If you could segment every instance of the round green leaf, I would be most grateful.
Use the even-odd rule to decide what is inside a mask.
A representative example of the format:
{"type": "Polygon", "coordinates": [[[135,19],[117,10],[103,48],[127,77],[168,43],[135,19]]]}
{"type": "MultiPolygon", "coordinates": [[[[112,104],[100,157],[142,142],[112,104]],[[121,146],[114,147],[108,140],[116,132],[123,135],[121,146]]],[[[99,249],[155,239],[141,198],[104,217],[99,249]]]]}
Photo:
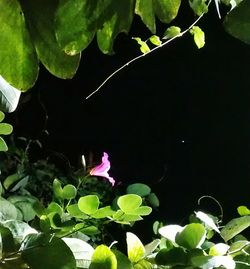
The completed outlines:
{"type": "Polygon", "coordinates": [[[188,249],[192,249],[200,247],[205,240],[206,236],[206,230],[204,226],[202,224],[198,223],[193,223],[186,225],[182,231],[176,235],[175,240],[177,244],[183,247],[188,249]]]}
{"type": "Polygon", "coordinates": [[[1,110],[0,112],[0,122],[2,122],[5,117],[5,115],[1,110]]]}
{"type": "Polygon", "coordinates": [[[148,206],[142,206],[138,208],[136,208],[133,212],[133,214],[138,215],[144,216],[148,215],[152,212],[152,208],[148,206]]]}
{"type": "Polygon", "coordinates": [[[159,199],[158,198],[155,193],[150,193],[147,198],[147,200],[152,207],[159,207],[160,203],[159,199]]]}
{"type": "Polygon", "coordinates": [[[118,198],[117,203],[121,210],[126,213],[133,213],[133,211],[139,207],[142,203],[142,199],[139,195],[133,194],[126,194],[128,195],[124,195],[118,198]]]}
{"type": "Polygon", "coordinates": [[[151,189],[148,185],[141,183],[134,183],[136,184],[132,184],[128,186],[126,192],[129,194],[136,194],[142,197],[149,195],[151,191],[151,189]]]}
{"type": "Polygon", "coordinates": [[[93,215],[92,213],[92,217],[97,218],[97,219],[100,218],[105,218],[109,216],[111,216],[116,212],[109,206],[105,206],[107,207],[99,208],[93,215]]]}
{"type": "Polygon", "coordinates": [[[62,194],[63,198],[68,200],[73,199],[76,197],[77,192],[76,187],[70,184],[68,184],[63,188],[63,192],[62,194]]]}
{"type": "Polygon", "coordinates": [[[177,16],[181,2],[181,0],[170,0],[172,1],[166,0],[155,0],[153,1],[154,5],[154,9],[156,14],[160,21],[161,21],[164,23],[169,23],[177,16]]]}
{"type": "Polygon", "coordinates": [[[93,214],[98,210],[99,204],[100,203],[99,200],[98,196],[94,195],[86,195],[88,196],[81,197],[78,202],[78,206],[81,211],[86,214],[89,215],[93,214]]]}
{"type": "Polygon", "coordinates": [[[110,249],[110,248],[104,245],[99,245],[95,250],[92,256],[91,264],[90,265],[89,269],[117,269],[117,260],[115,255],[110,249]]]}
{"type": "Polygon", "coordinates": [[[8,135],[12,133],[13,129],[12,125],[11,125],[7,123],[0,123],[0,135],[8,135]]]}

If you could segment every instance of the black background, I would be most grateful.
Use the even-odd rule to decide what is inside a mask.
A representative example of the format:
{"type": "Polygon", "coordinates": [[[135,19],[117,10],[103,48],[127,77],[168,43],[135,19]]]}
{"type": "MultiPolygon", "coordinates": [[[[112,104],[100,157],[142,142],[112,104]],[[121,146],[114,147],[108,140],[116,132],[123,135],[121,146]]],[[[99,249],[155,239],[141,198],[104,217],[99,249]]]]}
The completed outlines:
{"type": "MultiPolygon", "coordinates": [[[[199,25],[206,32],[206,46],[198,50],[189,34],[163,48],[135,62],[116,75],[97,93],[91,99],[85,100],[86,96],[96,89],[104,79],[123,64],[140,53],[136,42],[130,38],[137,35],[147,38],[150,34],[137,17],[128,36],[124,34],[119,35],[115,43],[116,54],[112,56],[103,55],[97,48],[95,41],[83,52],[80,66],[75,77],[71,80],[61,80],[52,76],[42,66],[36,86],[23,96],[17,111],[8,116],[13,120],[16,134],[40,139],[46,149],[63,153],[73,165],[78,165],[82,154],[94,153],[96,161],[100,160],[103,151],[109,153],[112,166],[110,173],[116,180],[126,184],[134,182],[148,183],[157,194],[161,203],[159,216],[168,222],[182,222],[197,206],[197,200],[203,195],[211,195],[219,201],[224,209],[225,218],[237,215],[236,207],[240,205],[249,205],[249,178],[250,94],[249,87],[250,77],[249,72],[250,46],[235,39],[226,33],[216,13],[215,8],[211,7],[211,11],[199,25]],[[44,127],[45,119],[44,107],[49,119],[44,127]],[[42,132],[45,126],[49,136],[42,132]]],[[[201,207],[213,213],[218,213],[219,209],[212,200],[202,200],[201,207]]],[[[178,25],[188,26],[194,19],[193,13],[187,12],[184,19],[174,22],[178,25]]],[[[160,25],[159,33],[163,30],[160,25]]]]}

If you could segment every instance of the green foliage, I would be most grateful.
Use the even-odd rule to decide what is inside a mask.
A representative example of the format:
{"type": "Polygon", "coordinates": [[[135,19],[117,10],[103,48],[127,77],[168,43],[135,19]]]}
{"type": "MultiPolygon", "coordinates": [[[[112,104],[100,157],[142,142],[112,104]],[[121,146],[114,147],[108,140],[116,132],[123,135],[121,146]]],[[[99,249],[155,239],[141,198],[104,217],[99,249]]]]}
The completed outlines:
{"type": "MultiPolygon", "coordinates": [[[[104,54],[114,54],[113,46],[116,38],[120,33],[129,33],[135,15],[140,16],[141,20],[153,35],[149,40],[156,46],[161,46],[161,40],[155,35],[157,31],[157,20],[169,26],[177,16],[186,16],[180,13],[181,0],[106,0],[102,1],[92,0],[77,0],[73,2],[69,0],[58,0],[54,1],[46,0],[29,1],[25,0],[2,0],[0,6],[1,10],[5,10],[0,16],[0,22],[2,26],[2,33],[0,39],[0,59],[1,63],[0,72],[1,76],[16,90],[26,91],[34,85],[38,76],[40,62],[44,65],[50,73],[60,78],[72,78],[76,73],[82,53],[96,37],[99,48],[104,54]]],[[[229,33],[249,44],[248,15],[249,5],[247,0],[225,0],[221,1],[215,0],[219,12],[219,4],[230,5],[233,9],[226,17],[224,25],[229,33]]],[[[200,16],[208,12],[210,1],[204,0],[190,0],[189,5],[195,15],[200,16]]],[[[204,41],[203,35],[199,30],[199,34],[193,27],[192,31],[198,48],[202,48],[204,41]]],[[[181,34],[177,28],[171,28],[164,36],[168,38],[181,34]]],[[[143,53],[149,52],[148,44],[136,37],[143,53]]],[[[11,110],[16,109],[14,104],[11,110]]]]}
{"type": "MultiPolygon", "coordinates": [[[[0,135],[4,135],[8,135],[12,133],[13,129],[12,125],[11,125],[7,123],[2,123],[3,119],[4,121],[5,115],[1,110],[0,112],[0,135]]],[[[7,151],[8,149],[8,147],[5,141],[2,137],[3,136],[0,136],[0,151],[7,151]]]]}

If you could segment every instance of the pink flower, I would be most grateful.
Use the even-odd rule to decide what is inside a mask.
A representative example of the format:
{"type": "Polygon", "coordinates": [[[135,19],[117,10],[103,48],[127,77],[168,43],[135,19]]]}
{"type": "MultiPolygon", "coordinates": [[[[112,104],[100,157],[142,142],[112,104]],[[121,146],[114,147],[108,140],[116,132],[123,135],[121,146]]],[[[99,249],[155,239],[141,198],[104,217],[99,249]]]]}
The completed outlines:
{"type": "Polygon", "coordinates": [[[103,155],[102,159],[102,163],[96,166],[90,170],[90,175],[94,176],[98,176],[102,177],[107,178],[113,187],[115,183],[115,180],[111,177],[109,176],[108,172],[110,168],[110,161],[108,159],[108,154],[104,152],[103,155]]]}

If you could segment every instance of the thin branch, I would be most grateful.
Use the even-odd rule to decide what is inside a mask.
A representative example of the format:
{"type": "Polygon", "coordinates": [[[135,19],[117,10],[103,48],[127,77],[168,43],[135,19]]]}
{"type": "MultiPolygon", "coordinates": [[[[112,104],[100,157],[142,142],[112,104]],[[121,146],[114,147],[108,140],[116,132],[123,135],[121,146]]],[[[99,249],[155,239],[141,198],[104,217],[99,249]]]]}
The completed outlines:
{"type": "MultiPolygon", "coordinates": [[[[134,62],[145,56],[150,54],[159,49],[165,46],[171,42],[179,37],[183,36],[185,34],[194,26],[199,22],[204,15],[206,13],[202,13],[189,27],[177,35],[160,44],[159,46],[152,48],[149,52],[140,55],[127,62],[119,68],[117,69],[111,74],[98,86],[96,90],[95,90],[86,97],[85,100],[89,99],[92,96],[96,93],[112,78],[118,73],[134,62]]],[[[210,0],[208,4],[209,7],[209,5],[212,0],[210,0]]]]}

